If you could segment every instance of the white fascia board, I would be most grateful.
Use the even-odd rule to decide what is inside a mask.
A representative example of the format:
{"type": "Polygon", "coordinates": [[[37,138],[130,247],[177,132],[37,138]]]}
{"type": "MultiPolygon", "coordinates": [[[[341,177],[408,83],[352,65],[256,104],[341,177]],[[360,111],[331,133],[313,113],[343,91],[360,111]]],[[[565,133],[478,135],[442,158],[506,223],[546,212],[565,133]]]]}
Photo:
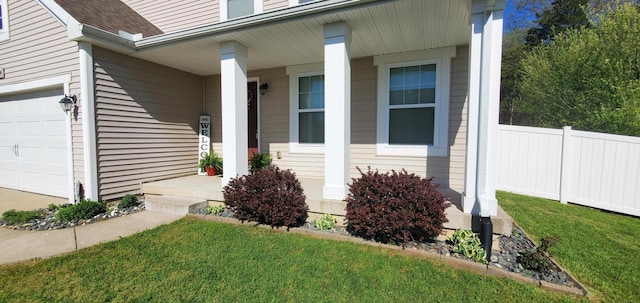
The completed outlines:
{"type": "Polygon", "coordinates": [[[136,49],[145,49],[199,38],[205,36],[217,35],[249,28],[263,26],[267,24],[281,22],[283,21],[331,11],[338,11],[356,6],[385,3],[389,1],[369,0],[328,0],[322,1],[314,2],[300,6],[287,7],[283,9],[271,11],[265,13],[250,15],[246,17],[234,19],[200,27],[145,38],[135,43],[136,49]]]}
{"type": "Polygon", "coordinates": [[[115,34],[86,24],[75,23],[69,25],[67,29],[69,39],[78,42],[87,42],[91,44],[115,51],[127,54],[136,52],[135,46],[135,42],[115,34]]]}
{"type": "Polygon", "coordinates": [[[36,0],[41,5],[55,17],[60,23],[66,27],[71,23],[78,23],[78,21],[74,18],[65,10],[60,6],[53,0],[36,0]]]}

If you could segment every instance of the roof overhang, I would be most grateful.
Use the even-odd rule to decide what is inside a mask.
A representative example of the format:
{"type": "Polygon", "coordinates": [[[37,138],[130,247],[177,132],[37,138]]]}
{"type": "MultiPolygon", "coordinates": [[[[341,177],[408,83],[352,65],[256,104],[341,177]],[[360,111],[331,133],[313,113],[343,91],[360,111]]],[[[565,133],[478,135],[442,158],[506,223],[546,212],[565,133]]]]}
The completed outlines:
{"type": "MultiPolygon", "coordinates": [[[[248,69],[252,70],[317,62],[323,61],[323,47],[322,28],[325,24],[345,22],[351,27],[353,34],[351,51],[353,58],[469,44],[470,34],[471,0],[326,0],[294,6],[236,19],[135,40],[129,35],[118,35],[84,24],[80,24],[72,18],[65,23],[70,40],[88,42],[94,45],[199,75],[219,74],[220,67],[219,44],[228,41],[235,41],[249,47],[248,69]]],[[[52,0],[38,0],[42,2],[56,3],[52,0]]]]}

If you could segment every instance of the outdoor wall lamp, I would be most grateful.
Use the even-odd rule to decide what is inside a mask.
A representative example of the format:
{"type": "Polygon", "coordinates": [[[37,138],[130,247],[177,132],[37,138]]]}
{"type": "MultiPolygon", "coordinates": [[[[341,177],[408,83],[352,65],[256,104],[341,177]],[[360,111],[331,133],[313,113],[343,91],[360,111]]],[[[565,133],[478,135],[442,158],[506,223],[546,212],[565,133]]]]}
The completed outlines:
{"type": "Polygon", "coordinates": [[[265,95],[268,90],[269,86],[267,82],[263,83],[259,86],[259,90],[261,95],[265,95]]]}
{"type": "Polygon", "coordinates": [[[60,105],[63,111],[66,113],[72,110],[76,103],[77,99],[76,95],[68,96],[65,95],[59,102],[60,105]]]}

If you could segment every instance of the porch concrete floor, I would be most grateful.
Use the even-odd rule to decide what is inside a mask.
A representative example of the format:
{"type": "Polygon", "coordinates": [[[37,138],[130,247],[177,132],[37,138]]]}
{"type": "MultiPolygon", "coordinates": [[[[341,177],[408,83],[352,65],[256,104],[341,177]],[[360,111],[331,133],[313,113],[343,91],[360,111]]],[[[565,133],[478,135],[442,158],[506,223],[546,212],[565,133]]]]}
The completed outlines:
{"type": "MultiPolygon", "coordinates": [[[[210,202],[221,202],[224,200],[222,192],[221,182],[222,180],[221,176],[206,176],[192,175],[183,177],[144,183],[142,185],[142,191],[145,197],[156,196],[170,196],[201,199],[205,199],[210,202]]],[[[329,213],[338,216],[344,216],[346,203],[344,201],[332,200],[326,200],[322,198],[324,180],[318,179],[300,178],[299,180],[304,190],[310,210],[309,220],[312,220],[318,214],[329,213]]],[[[476,224],[472,224],[472,216],[463,212],[452,204],[445,212],[449,221],[443,225],[447,229],[476,229],[476,224]]],[[[494,234],[511,234],[513,219],[498,206],[498,215],[492,218],[494,234]]]]}

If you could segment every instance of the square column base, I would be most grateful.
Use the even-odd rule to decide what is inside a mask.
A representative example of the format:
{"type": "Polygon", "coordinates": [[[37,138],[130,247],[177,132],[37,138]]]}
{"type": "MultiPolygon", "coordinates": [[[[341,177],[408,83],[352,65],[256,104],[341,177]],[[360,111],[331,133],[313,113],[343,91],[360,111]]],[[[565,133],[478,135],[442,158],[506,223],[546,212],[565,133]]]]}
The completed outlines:
{"type": "Polygon", "coordinates": [[[346,186],[325,185],[323,188],[323,199],[332,200],[343,200],[345,199],[347,194],[347,190],[346,186]]]}

